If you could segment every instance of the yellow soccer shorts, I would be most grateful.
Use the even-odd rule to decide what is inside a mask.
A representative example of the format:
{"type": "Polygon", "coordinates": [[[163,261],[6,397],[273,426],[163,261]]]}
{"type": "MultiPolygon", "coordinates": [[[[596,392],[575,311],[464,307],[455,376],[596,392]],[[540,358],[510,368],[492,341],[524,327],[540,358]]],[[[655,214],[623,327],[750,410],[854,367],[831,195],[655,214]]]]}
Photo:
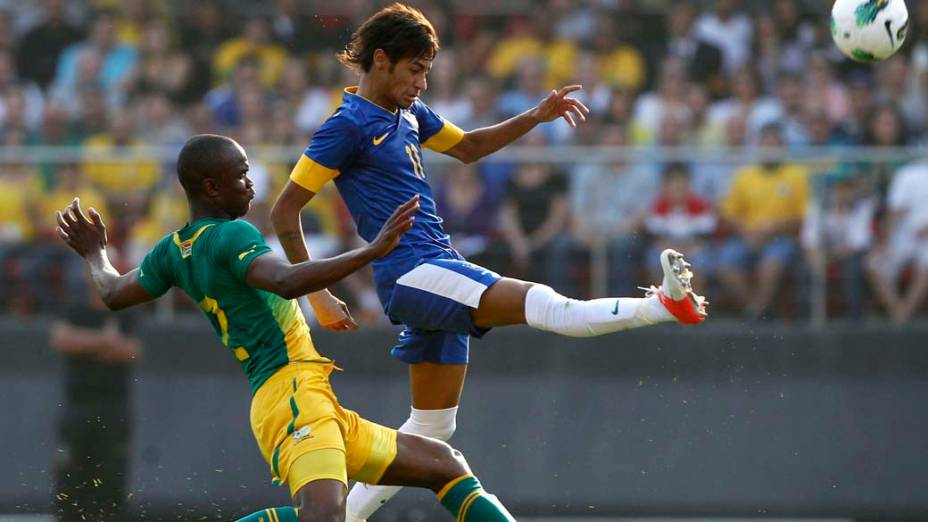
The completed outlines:
{"type": "Polygon", "coordinates": [[[281,368],[262,385],[252,399],[251,412],[251,426],[261,452],[270,466],[275,484],[289,483],[291,496],[305,485],[315,480],[326,479],[338,480],[347,485],[348,479],[376,485],[397,454],[396,431],[363,419],[354,411],[343,409],[338,402],[329,383],[329,375],[335,366],[332,362],[314,362],[292,363],[281,368]]]}

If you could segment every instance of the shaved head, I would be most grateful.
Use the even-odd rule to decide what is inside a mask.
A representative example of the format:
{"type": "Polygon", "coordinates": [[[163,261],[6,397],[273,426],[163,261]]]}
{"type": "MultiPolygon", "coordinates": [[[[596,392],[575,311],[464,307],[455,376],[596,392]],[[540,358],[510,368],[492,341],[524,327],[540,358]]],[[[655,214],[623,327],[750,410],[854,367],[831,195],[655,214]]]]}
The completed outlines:
{"type": "Polygon", "coordinates": [[[205,178],[219,178],[223,171],[227,170],[240,158],[244,155],[244,151],[239,144],[230,138],[224,136],[209,134],[200,134],[192,137],[185,143],[178,156],[177,171],[180,183],[189,196],[198,195],[202,190],[202,183],[205,178]]]}

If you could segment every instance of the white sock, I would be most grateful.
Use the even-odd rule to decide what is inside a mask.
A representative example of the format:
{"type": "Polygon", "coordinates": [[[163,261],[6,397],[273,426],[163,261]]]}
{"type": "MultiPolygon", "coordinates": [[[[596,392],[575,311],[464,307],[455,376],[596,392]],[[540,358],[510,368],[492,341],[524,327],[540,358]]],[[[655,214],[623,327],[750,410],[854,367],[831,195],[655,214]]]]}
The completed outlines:
{"type": "MultiPolygon", "coordinates": [[[[404,433],[410,433],[435,438],[446,442],[453,434],[456,428],[456,415],[458,406],[446,409],[434,410],[420,410],[412,407],[409,419],[397,430],[404,433]]],[[[373,486],[357,482],[350,491],[347,500],[347,515],[346,522],[353,522],[365,520],[398,492],[402,488],[398,486],[373,486]]]]}
{"type": "Polygon", "coordinates": [[[582,301],[571,299],[559,294],[546,285],[534,285],[527,293],[525,303],[526,324],[534,328],[573,337],[589,337],[675,320],[655,295],[644,298],[611,298],[582,301]]]}

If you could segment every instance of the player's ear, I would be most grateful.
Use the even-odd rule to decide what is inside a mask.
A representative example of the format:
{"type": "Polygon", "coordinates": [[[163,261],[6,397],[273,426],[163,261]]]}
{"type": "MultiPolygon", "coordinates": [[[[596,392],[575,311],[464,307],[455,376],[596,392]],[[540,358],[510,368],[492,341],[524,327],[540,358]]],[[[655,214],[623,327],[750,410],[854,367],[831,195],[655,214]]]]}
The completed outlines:
{"type": "Polygon", "coordinates": [[[217,196],[219,192],[219,188],[218,183],[216,179],[211,177],[204,177],[202,181],[201,187],[204,195],[208,197],[213,197],[217,196]]]}
{"type": "Polygon", "coordinates": [[[389,57],[384,50],[379,48],[374,51],[373,58],[373,66],[379,70],[384,70],[388,69],[391,64],[389,57]]]}

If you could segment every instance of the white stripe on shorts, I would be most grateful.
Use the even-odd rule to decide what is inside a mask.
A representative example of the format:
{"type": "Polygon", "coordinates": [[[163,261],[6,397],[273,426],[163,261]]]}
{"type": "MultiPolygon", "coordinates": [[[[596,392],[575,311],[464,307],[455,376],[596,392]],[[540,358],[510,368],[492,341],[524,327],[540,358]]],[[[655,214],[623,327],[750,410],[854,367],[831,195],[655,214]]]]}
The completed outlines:
{"type": "Polygon", "coordinates": [[[488,286],[459,273],[433,264],[424,263],[403,275],[397,280],[396,284],[418,289],[450,299],[473,308],[478,308],[481,296],[488,286]]]}

